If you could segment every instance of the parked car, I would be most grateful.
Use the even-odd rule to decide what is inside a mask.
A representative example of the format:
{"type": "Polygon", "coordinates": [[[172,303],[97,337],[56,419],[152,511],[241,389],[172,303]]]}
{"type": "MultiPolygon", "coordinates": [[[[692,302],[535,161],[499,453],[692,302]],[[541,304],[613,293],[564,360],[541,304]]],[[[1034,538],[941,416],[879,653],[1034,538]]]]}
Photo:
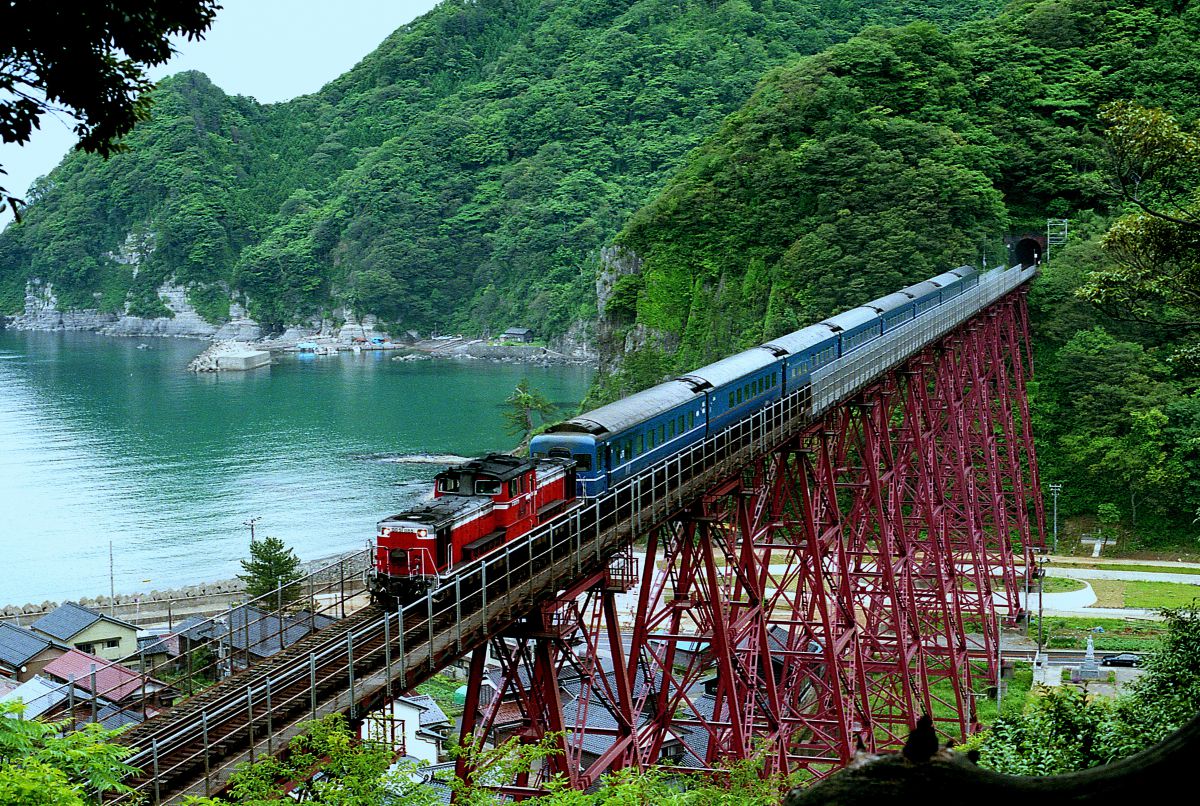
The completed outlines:
{"type": "Polygon", "coordinates": [[[1121,654],[1107,655],[1102,658],[1101,663],[1102,666],[1113,666],[1136,667],[1141,665],[1142,660],[1139,655],[1131,653],[1123,653],[1121,654]]]}

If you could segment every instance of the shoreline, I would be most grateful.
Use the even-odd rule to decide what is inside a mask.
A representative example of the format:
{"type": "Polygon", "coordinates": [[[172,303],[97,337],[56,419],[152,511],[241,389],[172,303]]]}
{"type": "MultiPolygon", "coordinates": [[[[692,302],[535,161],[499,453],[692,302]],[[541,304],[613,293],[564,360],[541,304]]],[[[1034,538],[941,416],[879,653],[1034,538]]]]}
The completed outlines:
{"type": "MultiPolygon", "coordinates": [[[[223,612],[245,601],[245,583],[236,577],[198,582],[171,588],[134,593],[117,592],[111,597],[107,594],[63,598],[59,600],[20,604],[0,604],[0,621],[24,625],[51,611],[61,603],[72,602],[106,613],[111,613],[137,626],[147,628],[180,621],[190,616],[200,615],[207,616],[223,612]]],[[[306,576],[334,567],[339,562],[345,562],[345,580],[347,589],[360,587],[361,569],[351,561],[365,553],[363,549],[335,553],[300,563],[300,568],[306,576]]]]}
{"type": "MultiPolygon", "coordinates": [[[[310,328],[291,327],[281,335],[250,338],[227,338],[220,335],[227,326],[234,325],[239,333],[249,332],[258,325],[248,321],[227,323],[215,332],[173,332],[155,327],[144,330],[111,329],[111,323],[99,324],[90,319],[87,324],[69,325],[71,314],[67,313],[57,324],[42,326],[14,321],[19,317],[0,316],[0,330],[19,332],[54,333],[78,332],[123,339],[165,338],[193,340],[206,343],[196,358],[223,345],[234,345],[245,350],[270,352],[272,359],[281,354],[327,357],[348,353],[356,354],[391,352],[395,361],[444,360],[471,361],[481,360],[497,363],[523,363],[539,365],[598,366],[598,357],[589,343],[573,354],[559,351],[547,346],[531,344],[516,344],[495,340],[459,336],[430,338],[408,341],[373,343],[366,337],[351,338],[310,328]]],[[[373,328],[347,324],[343,328],[373,333],[373,328]]],[[[144,320],[154,323],[174,320],[144,320]]]]}

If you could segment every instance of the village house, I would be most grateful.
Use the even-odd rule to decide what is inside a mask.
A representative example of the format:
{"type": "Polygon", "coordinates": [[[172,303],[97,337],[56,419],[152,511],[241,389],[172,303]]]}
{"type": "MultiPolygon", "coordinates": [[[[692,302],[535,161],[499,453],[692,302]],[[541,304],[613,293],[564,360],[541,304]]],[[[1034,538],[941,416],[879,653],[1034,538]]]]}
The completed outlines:
{"type": "Polygon", "coordinates": [[[138,627],[132,624],[71,602],[67,602],[32,623],[30,629],[68,645],[84,653],[96,655],[106,660],[119,660],[136,654],[138,627]]]}
{"type": "Polygon", "coordinates": [[[69,648],[53,639],[5,622],[0,622],[0,677],[7,677],[21,683],[28,681],[40,673],[47,663],[62,655],[69,648]]]}
{"type": "Polygon", "coordinates": [[[535,340],[533,331],[529,328],[517,327],[511,327],[502,334],[501,338],[506,341],[514,341],[522,343],[531,343],[535,340]]]}

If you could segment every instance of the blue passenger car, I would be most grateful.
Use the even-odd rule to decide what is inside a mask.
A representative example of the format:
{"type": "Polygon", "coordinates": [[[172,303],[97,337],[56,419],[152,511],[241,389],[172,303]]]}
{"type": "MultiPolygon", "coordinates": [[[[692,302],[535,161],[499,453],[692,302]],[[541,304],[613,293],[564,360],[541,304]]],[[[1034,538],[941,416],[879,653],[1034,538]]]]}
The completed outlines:
{"type": "Polygon", "coordinates": [[[919,317],[941,304],[941,287],[927,280],[905,288],[900,292],[911,296],[914,313],[914,317],[919,317]]]}
{"type": "Polygon", "coordinates": [[[872,309],[879,315],[882,321],[882,330],[885,334],[906,322],[912,320],[915,315],[915,309],[912,297],[903,291],[899,291],[866,303],[863,307],[872,309]]]}
{"type": "Polygon", "coordinates": [[[958,296],[964,291],[978,284],[978,272],[970,266],[963,266],[932,278],[928,282],[941,287],[941,301],[944,303],[958,296]]]}
{"type": "Polygon", "coordinates": [[[530,441],[531,456],[572,458],[576,461],[577,487],[579,496],[593,497],[604,493],[611,484],[618,483],[703,435],[706,429],[704,396],[695,392],[688,384],[670,381],[555,425],[530,441]]]}
{"type": "Polygon", "coordinates": [[[708,432],[712,433],[746,416],[780,397],[782,393],[782,363],[770,350],[754,347],[679,377],[679,381],[688,384],[697,392],[706,394],[708,402],[708,432]]]}
{"type": "Polygon", "coordinates": [[[763,346],[783,359],[784,373],[784,383],[783,394],[790,394],[803,386],[808,384],[811,372],[837,359],[838,355],[838,345],[837,334],[825,324],[817,324],[796,331],[768,342],[763,346]]]}
{"type": "Polygon", "coordinates": [[[839,356],[844,356],[872,341],[882,335],[881,320],[878,314],[872,308],[858,307],[824,320],[820,323],[827,326],[838,334],[839,346],[839,356]]]}

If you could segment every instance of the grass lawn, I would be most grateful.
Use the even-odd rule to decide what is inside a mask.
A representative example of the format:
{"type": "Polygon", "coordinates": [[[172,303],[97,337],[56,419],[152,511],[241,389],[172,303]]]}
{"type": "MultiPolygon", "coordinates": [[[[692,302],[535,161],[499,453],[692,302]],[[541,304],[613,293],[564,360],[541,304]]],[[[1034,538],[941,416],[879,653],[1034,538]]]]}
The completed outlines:
{"type": "Polygon", "coordinates": [[[1185,606],[1200,597],[1200,587],[1183,583],[1155,582],[1097,579],[1088,580],[1097,596],[1097,602],[1092,606],[1107,608],[1133,608],[1150,609],[1185,606]]]}
{"type": "MultiPolygon", "coordinates": [[[[1042,581],[1043,589],[1044,593],[1057,593],[1081,590],[1086,586],[1083,581],[1071,578],[1055,577],[1046,576],[1042,581]]],[[[1036,594],[1036,587],[1035,589],[1031,595],[1036,594]]]]}
{"type": "MultiPolygon", "coordinates": [[[[1145,651],[1154,647],[1166,630],[1164,623],[1145,620],[1077,617],[1046,617],[1045,622],[1046,646],[1052,649],[1085,649],[1088,635],[1092,636],[1096,650],[1104,652],[1145,651]],[[1094,627],[1103,627],[1104,633],[1091,633],[1094,627]]],[[[1031,620],[1029,636],[1036,639],[1038,626],[1036,617],[1031,620]]]]}
{"type": "MultiPolygon", "coordinates": [[[[1008,681],[1001,701],[1000,714],[1011,715],[1020,713],[1024,707],[1032,687],[1033,673],[1031,663],[1016,663],[1013,678],[1008,681]]],[[[934,685],[931,693],[945,703],[935,700],[934,708],[936,718],[952,719],[956,717],[953,705],[955,700],[950,681],[942,681],[934,685]]],[[[998,717],[997,705],[994,694],[990,697],[980,696],[975,697],[979,721],[986,725],[993,724],[998,717]]],[[[988,681],[976,677],[975,686],[977,695],[985,693],[991,688],[988,681]]]]}
{"type": "Polygon", "coordinates": [[[1125,582],[1120,580],[1097,579],[1088,581],[1097,596],[1097,601],[1094,606],[1106,608],[1122,608],[1126,606],[1125,599],[1125,582]]]}
{"type": "Polygon", "coordinates": [[[1136,581],[1129,581],[1125,583],[1125,606],[1142,608],[1180,607],[1193,604],[1200,595],[1200,587],[1192,585],[1177,583],[1136,581]]]}
{"type": "Polygon", "coordinates": [[[1073,563],[1050,564],[1048,567],[1100,570],[1127,571],[1153,573],[1166,573],[1200,575],[1200,568],[1149,565],[1120,563],[1073,563]]]}

